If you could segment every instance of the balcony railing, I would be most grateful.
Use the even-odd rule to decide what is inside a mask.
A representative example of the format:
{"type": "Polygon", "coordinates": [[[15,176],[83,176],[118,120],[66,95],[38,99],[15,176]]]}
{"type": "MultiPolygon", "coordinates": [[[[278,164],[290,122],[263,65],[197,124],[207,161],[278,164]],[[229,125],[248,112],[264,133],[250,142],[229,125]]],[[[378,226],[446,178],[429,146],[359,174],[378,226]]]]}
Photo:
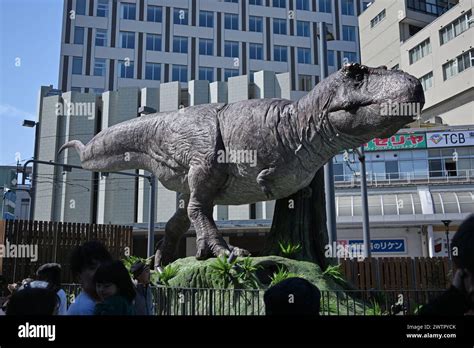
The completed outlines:
{"type": "MultiPolygon", "coordinates": [[[[409,172],[387,173],[367,173],[367,185],[376,187],[379,186],[404,185],[411,184],[424,184],[463,183],[469,183],[474,182],[474,169],[467,169],[469,170],[443,171],[409,172]]],[[[335,175],[335,184],[339,187],[354,187],[360,185],[360,173],[355,173],[353,174],[335,175]]]]}
{"type": "Polygon", "coordinates": [[[447,6],[441,6],[437,4],[428,3],[428,2],[421,0],[408,0],[407,3],[407,8],[416,11],[432,15],[439,16],[440,16],[446,12],[451,8],[455,5],[453,4],[448,3],[447,6]]]}

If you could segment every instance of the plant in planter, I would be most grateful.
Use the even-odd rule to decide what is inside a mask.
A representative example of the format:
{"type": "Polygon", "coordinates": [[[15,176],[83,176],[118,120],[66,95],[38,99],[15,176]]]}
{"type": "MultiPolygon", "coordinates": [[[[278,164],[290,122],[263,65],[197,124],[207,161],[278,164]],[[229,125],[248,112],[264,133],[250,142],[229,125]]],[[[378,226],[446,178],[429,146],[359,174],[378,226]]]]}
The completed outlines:
{"type": "Polygon", "coordinates": [[[283,257],[290,258],[290,259],[294,258],[296,254],[302,250],[302,248],[300,244],[294,244],[290,242],[279,242],[280,253],[283,257]]]}

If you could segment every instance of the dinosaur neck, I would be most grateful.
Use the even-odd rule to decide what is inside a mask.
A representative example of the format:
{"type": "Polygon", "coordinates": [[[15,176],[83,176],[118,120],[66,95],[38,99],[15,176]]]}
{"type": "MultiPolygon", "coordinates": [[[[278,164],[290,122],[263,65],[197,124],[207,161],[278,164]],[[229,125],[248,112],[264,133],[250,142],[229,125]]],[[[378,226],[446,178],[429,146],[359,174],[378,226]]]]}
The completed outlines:
{"type": "Polygon", "coordinates": [[[294,111],[296,112],[295,125],[298,131],[298,139],[301,145],[300,150],[295,152],[297,156],[303,156],[304,160],[316,166],[326,162],[343,150],[355,148],[366,141],[363,137],[359,137],[343,133],[338,130],[331,124],[328,109],[331,102],[333,88],[327,80],[323,80],[305,96],[293,103],[294,111]]]}

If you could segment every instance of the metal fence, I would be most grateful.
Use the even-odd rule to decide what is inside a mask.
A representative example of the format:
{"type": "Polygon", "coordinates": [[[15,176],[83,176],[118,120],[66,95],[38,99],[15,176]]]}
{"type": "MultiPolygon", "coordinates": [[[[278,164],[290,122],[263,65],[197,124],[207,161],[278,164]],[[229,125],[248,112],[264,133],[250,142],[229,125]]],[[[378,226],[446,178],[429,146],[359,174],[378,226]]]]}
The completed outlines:
{"type": "MultiPolygon", "coordinates": [[[[177,288],[172,287],[152,286],[154,301],[155,315],[168,316],[203,316],[222,315],[226,316],[243,315],[265,315],[265,306],[263,300],[264,290],[240,289],[177,288]]],[[[441,294],[444,290],[389,290],[383,291],[373,290],[323,291],[321,292],[320,309],[320,315],[326,316],[337,315],[416,315],[420,307],[441,294]]],[[[64,284],[63,288],[67,294],[68,301],[71,302],[80,291],[78,284],[64,284]]]]}

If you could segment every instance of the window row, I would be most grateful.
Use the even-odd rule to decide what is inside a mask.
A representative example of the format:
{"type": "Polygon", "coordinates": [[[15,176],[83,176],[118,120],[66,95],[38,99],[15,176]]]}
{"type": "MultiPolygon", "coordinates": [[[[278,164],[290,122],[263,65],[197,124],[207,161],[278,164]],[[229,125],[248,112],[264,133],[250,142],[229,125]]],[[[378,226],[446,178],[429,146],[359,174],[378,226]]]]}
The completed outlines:
{"type": "MultiPolygon", "coordinates": [[[[137,3],[120,2],[120,18],[128,20],[137,20],[137,3]]],[[[163,10],[162,6],[151,5],[147,5],[146,10],[146,21],[153,22],[163,22],[163,10]]],[[[173,8],[173,18],[175,24],[188,25],[189,10],[185,8],[173,8]]],[[[110,9],[109,0],[97,0],[97,4],[95,10],[96,17],[108,17],[110,9]]],[[[355,5],[355,0],[341,0],[341,12],[343,15],[356,16],[355,5]]],[[[206,27],[213,27],[213,12],[200,10],[199,15],[199,25],[206,27]]],[[[332,0],[318,0],[318,12],[332,13],[332,0]]],[[[78,15],[86,15],[86,0],[76,0],[76,5],[74,13],[78,15]]],[[[310,0],[296,0],[296,10],[310,11],[310,0]]],[[[233,22],[238,20],[238,15],[226,14],[225,23],[231,27],[238,24],[233,22]]],[[[287,0],[272,0],[272,6],[276,8],[288,8],[287,0]]],[[[249,0],[249,5],[263,6],[263,0],[249,0]]],[[[364,9],[367,7],[369,2],[364,2],[364,9]]],[[[238,2],[237,0],[229,1],[224,2],[238,2]]]]}

